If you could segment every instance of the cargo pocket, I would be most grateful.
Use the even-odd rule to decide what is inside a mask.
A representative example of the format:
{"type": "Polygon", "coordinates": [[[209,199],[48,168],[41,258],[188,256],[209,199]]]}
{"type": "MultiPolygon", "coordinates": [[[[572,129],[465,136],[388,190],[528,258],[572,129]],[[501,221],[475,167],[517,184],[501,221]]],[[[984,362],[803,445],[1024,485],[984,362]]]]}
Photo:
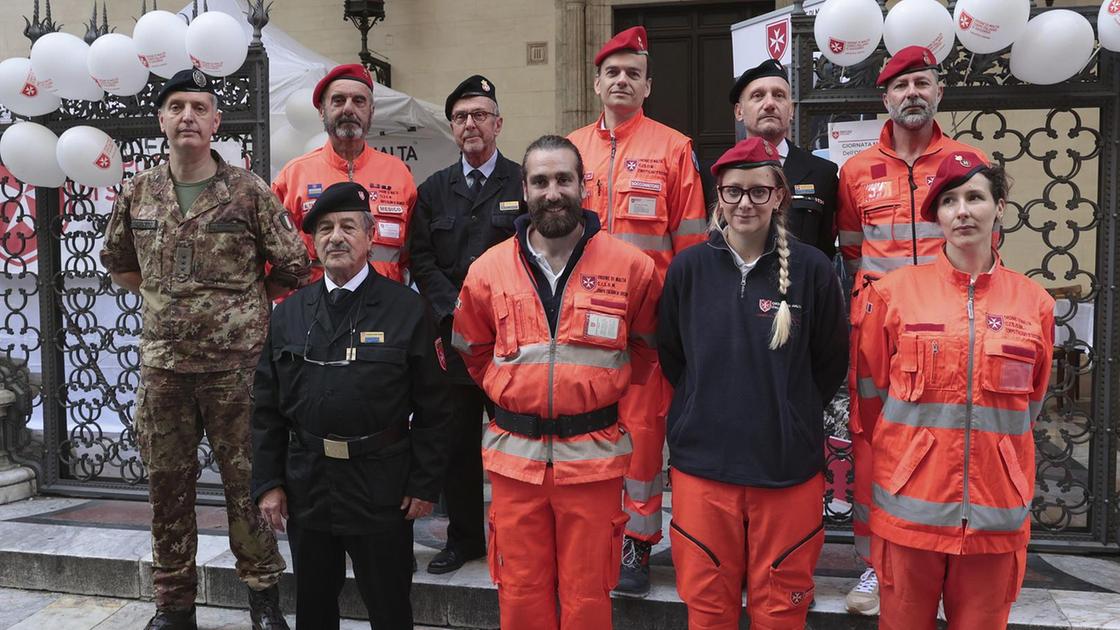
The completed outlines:
{"type": "Polygon", "coordinates": [[[916,438],[911,441],[895,468],[885,489],[892,495],[898,494],[912,476],[914,472],[926,455],[932,448],[936,441],[929,429],[921,428],[916,438]]]}
{"type": "Polygon", "coordinates": [[[985,365],[982,374],[982,387],[989,391],[1005,394],[1030,394],[1033,390],[1033,377],[1037,354],[1034,348],[1008,343],[998,340],[990,340],[984,345],[985,365]]]}
{"type": "Polygon", "coordinates": [[[605,577],[604,589],[608,593],[617,586],[620,575],[622,547],[625,527],[629,520],[629,515],[624,512],[620,512],[611,519],[610,544],[610,550],[607,556],[609,563],[603,573],[605,577]]]}
{"type": "Polygon", "coordinates": [[[496,331],[494,353],[496,357],[505,358],[515,356],[519,349],[517,338],[518,333],[516,325],[516,318],[511,315],[507,296],[503,294],[495,294],[492,299],[492,305],[496,319],[495,323],[496,331]]]}
{"type": "Polygon", "coordinates": [[[378,204],[373,209],[375,224],[373,243],[391,248],[399,248],[404,244],[405,236],[405,223],[404,219],[405,211],[404,206],[393,204],[378,204]]]}
{"type": "Polygon", "coordinates": [[[1029,506],[1033,499],[1033,491],[1032,486],[1025,473],[1010,437],[1004,436],[998,444],[998,449],[1009,479],[1024,506],[1029,506]]]}
{"type": "Polygon", "coordinates": [[[499,548],[499,539],[492,510],[488,516],[488,528],[487,561],[492,581],[496,586],[501,586],[501,573],[502,557],[499,548]]]}
{"type": "Polygon", "coordinates": [[[897,352],[891,359],[891,372],[890,393],[900,400],[911,402],[920,400],[924,392],[923,360],[924,356],[919,339],[915,335],[903,335],[899,339],[897,352]]]}
{"type": "Polygon", "coordinates": [[[579,343],[619,350],[626,348],[628,341],[628,330],[626,322],[627,303],[613,300],[580,293],[575,296],[574,315],[572,322],[571,339],[579,343]]]}
{"type": "Polygon", "coordinates": [[[823,522],[809,533],[783,552],[771,563],[769,574],[768,613],[778,619],[784,614],[794,613],[800,616],[813,599],[815,586],[812,573],[824,544],[823,522]]]}
{"type": "Polygon", "coordinates": [[[692,547],[703,554],[717,568],[721,566],[720,560],[710,548],[697,538],[683,529],[679,525],[675,520],[671,520],[670,525],[671,533],[675,532],[692,547]]]}
{"type": "Polygon", "coordinates": [[[1024,548],[1007,554],[1011,558],[1012,566],[1008,570],[1008,574],[1013,577],[1009,582],[1006,596],[1005,603],[1012,603],[1016,601],[1020,593],[1024,581],[1027,557],[1027,550],[1024,548]]]}

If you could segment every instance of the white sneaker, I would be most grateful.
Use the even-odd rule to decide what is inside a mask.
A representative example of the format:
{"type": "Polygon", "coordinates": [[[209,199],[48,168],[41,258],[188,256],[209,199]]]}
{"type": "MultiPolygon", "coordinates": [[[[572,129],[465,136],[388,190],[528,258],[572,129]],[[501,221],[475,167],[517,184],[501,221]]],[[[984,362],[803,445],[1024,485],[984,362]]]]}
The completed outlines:
{"type": "Polygon", "coordinates": [[[880,609],[879,586],[877,577],[874,568],[867,568],[861,576],[858,583],[847,595],[845,599],[846,608],[849,613],[863,615],[877,615],[880,609]]]}

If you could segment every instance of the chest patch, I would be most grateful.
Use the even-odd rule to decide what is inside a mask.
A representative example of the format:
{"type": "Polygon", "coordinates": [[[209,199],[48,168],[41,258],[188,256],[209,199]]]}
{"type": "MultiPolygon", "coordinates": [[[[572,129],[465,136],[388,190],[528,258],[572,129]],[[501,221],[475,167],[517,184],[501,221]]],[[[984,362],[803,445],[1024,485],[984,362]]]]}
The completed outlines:
{"type": "Polygon", "coordinates": [[[400,205],[390,204],[378,204],[377,211],[380,214],[403,215],[404,211],[404,207],[400,205]]]}
{"type": "Polygon", "coordinates": [[[815,195],[815,185],[811,184],[798,184],[794,186],[794,194],[798,196],[811,196],[815,195]]]}
{"type": "Polygon", "coordinates": [[[315,199],[319,197],[323,190],[323,185],[320,183],[313,183],[307,185],[307,197],[311,199],[315,199]]]}
{"type": "Polygon", "coordinates": [[[662,184],[659,182],[651,182],[635,179],[631,179],[630,184],[631,188],[641,190],[655,192],[660,192],[662,189],[662,184]]]}
{"type": "Polygon", "coordinates": [[[998,331],[1002,330],[1003,326],[1003,320],[1002,316],[998,315],[994,315],[988,314],[986,318],[987,325],[990,329],[994,331],[998,331]]]}
{"type": "Polygon", "coordinates": [[[620,317],[616,316],[593,312],[589,312],[585,332],[588,337],[593,337],[614,340],[618,338],[620,317]]]}
{"type": "Polygon", "coordinates": [[[894,194],[894,187],[892,181],[882,181],[880,182],[873,182],[865,185],[865,201],[870,202],[891,198],[894,194]]]}
{"type": "Polygon", "coordinates": [[[656,198],[643,196],[634,195],[629,198],[627,210],[627,215],[642,217],[652,217],[656,216],[656,198]]]}
{"type": "Polygon", "coordinates": [[[870,170],[870,174],[872,178],[877,179],[883,178],[887,176],[887,169],[886,164],[882,163],[876,163],[871,166],[870,170]]]}
{"type": "Polygon", "coordinates": [[[400,224],[388,221],[377,221],[377,230],[379,235],[384,238],[391,239],[398,239],[401,235],[401,228],[400,224]]]}

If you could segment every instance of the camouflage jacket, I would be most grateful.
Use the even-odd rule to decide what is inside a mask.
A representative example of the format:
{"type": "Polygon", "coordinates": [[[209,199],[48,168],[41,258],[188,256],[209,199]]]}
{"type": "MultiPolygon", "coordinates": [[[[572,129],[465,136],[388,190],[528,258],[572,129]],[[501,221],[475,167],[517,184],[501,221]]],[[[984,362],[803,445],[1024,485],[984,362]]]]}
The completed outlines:
{"type": "Polygon", "coordinates": [[[168,163],[149,169],[126,181],[112,211],[100,257],[105,268],[114,273],[140,271],[142,279],[140,289],[143,298],[140,358],[144,366],[189,373],[223,371],[255,365],[267,333],[270,308],[263,281],[265,261],[271,263],[270,280],[293,289],[308,282],[309,258],[288,214],[263,180],[248,171],[226,164],[215,151],[211,153],[218,162],[217,173],[185,214],[179,210],[168,163]]]}

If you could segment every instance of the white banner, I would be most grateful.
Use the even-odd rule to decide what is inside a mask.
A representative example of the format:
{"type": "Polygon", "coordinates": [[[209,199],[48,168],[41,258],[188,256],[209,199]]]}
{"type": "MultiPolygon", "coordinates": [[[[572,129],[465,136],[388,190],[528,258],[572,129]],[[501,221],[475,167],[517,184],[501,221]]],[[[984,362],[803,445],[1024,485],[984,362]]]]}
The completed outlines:
{"type": "Polygon", "coordinates": [[[874,145],[878,142],[884,120],[873,120],[838,122],[828,123],[828,159],[842,167],[846,160],[863,150],[874,145]]]}

